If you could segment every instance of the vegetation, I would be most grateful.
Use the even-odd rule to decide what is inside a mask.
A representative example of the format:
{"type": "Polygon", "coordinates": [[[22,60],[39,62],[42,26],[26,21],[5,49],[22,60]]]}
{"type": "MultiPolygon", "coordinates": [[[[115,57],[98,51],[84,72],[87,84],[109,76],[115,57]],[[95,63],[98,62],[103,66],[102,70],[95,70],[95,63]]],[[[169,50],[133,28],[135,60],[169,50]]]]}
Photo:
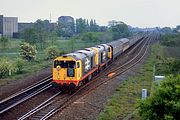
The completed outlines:
{"type": "MultiPolygon", "coordinates": [[[[167,58],[167,56],[163,56],[166,54],[164,54],[160,51],[161,54],[157,55],[156,58],[155,67],[156,69],[155,74],[158,75],[165,75],[165,79],[160,82],[160,86],[157,86],[155,83],[151,92],[151,96],[144,100],[141,100],[138,104],[139,109],[139,113],[143,120],[144,119],[164,120],[177,120],[180,118],[179,114],[180,108],[180,102],[179,98],[180,88],[180,59],[178,58],[167,58]]],[[[163,35],[160,41],[161,45],[162,44],[166,46],[166,47],[169,46],[179,47],[178,42],[179,35],[163,35]]],[[[161,50],[165,46],[160,46],[161,50]]]]}
{"type": "Polygon", "coordinates": [[[160,84],[160,86],[157,86],[152,89],[151,94],[147,99],[141,101],[139,105],[140,110],[139,111],[139,112],[143,119],[148,120],[146,119],[155,120],[178,120],[180,117],[179,110],[180,112],[180,75],[176,75],[178,76],[166,76],[166,77],[160,84]]]}
{"type": "Polygon", "coordinates": [[[5,77],[9,75],[9,71],[13,68],[11,68],[12,65],[9,60],[5,57],[1,58],[0,59],[0,78],[1,78],[5,77]]]}
{"type": "Polygon", "coordinates": [[[129,115],[131,115],[132,113],[131,119],[140,119],[140,118],[137,114],[133,115],[133,111],[137,110],[136,109],[136,104],[137,100],[141,95],[141,90],[142,88],[146,88],[149,92],[150,91],[152,82],[153,69],[154,57],[156,56],[156,52],[158,49],[159,48],[156,45],[152,47],[152,52],[146,63],[144,64],[140,70],[140,74],[133,77],[131,77],[121,83],[117,89],[115,94],[111,97],[107,104],[107,105],[104,110],[100,113],[99,120],[110,120],[119,119],[123,119],[129,115]]]}
{"type": "Polygon", "coordinates": [[[110,27],[110,32],[112,33],[113,39],[114,40],[125,37],[129,36],[130,34],[129,29],[128,31],[128,26],[126,24],[122,23],[123,24],[119,24],[115,26],[110,27]]]}
{"type": "Polygon", "coordinates": [[[15,68],[15,72],[18,74],[21,74],[23,72],[24,64],[25,66],[25,61],[23,59],[19,58],[17,58],[14,63],[13,63],[15,68]]]}
{"type": "Polygon", "coordinates": [[[99,30],[100,26],[97,25],[95,20],[90,19],[92,20],[89,22],[88,21],[88,20],[80,18],[78,19],[76,19],[76,32],[77,34],[81,33],[90,32],[98,32],[99,31],[100,33],[100,28],[99,30]]]}
{"type": "Polygon", "coordinates": [[[29,43],[32,44],[36,44],[37,42],[37,34],[34,28],[28,28],[30,29],[26,29],[23,33],[22,36],[23,34],[24,41],[29,43]]]}
{"type": "Polygon", "coordinates": [[[50,46],[46,49],[47,59],[53,59],[57,57],[60,53],[57,47],[58,46],[50,46]]]}
{"type": "Polygon", "coordinates": [[[156,67],[156,72],[154,72],[158,75],[166,75],[164,76],[171,74],[176,75],[180,74],[180,59],[168,58],[162,58],[164,59],[156,63],[155,69],[156,67]]]}
{"type": "Polygon", "coordinates": [[[175,47],[180,47],[180,34],[165,34],[167,35],[163,35],[161,38],[160,43],[165,46],[173,47],[177,46],[175,47]]]}
{"type": "Polygon", "coordinates": [[[33,46],[28,43],[25,43],[25,42],[21,44],[20,47],[21,48],[20,55],[23,59],[30,61],[35,60],[37,52],[34,46],[33,46]]]}
{"type": "Polygon", "coordinates": [[[3,36],[0,38],[0,41],[2,49],[6,49],[9,41],[9,39],[3,36]]]}
{"type": "MultiPolygon", "coordinates": [[[[179,119],[180,102],[179,98],[180,88],[179,90],[180,82],[180,62],[178,57],[171,58],[167,57],[171,52],[166,53],[167,47],[171,46],[178,47],[177,43],[169,42],[173,39],[177,39],[173,41],[177,42],[179,35],[175,34],[176,35],[166,35],[161,37],[160,43],[167,46],[163,46],[159,44],[153,45],[152,52],[150,57],[145,65],[141,69],[140,74],[135,77],[129,79],[125,81],[118,87],[116,92],[108,102],[106,107],[100,114],[99,119],[103,120],[122,119],[135,119],[135,120],[139,119],[152,120],[150,119],[157,120],[162,119],[171,120],[175,120],[179,119]],[[166,79],[162,81],[160,86],[155,85],[151,88],[152,81],[153,75],[153,67],[155,64],[155,75],[165,75],[166,79]],[[146,88],[151,94],[147,99],[143,100],[138,100],[140,97],[142,88],[146,88]]],[[[176,53],[179,54],[179,52],[176,53]]]]}

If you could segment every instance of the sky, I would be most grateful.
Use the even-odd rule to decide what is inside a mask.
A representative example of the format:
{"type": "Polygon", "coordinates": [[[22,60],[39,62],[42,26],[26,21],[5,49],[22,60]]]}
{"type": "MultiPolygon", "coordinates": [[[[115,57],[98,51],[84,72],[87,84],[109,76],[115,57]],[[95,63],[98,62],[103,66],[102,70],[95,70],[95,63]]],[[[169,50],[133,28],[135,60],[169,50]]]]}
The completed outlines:
{"type": "Polygon", "coordinates": [[[95,19],[99,25],[107,25],[108,21],[113,20],[122,21],[129,25],[136,27],[143,27],[141,28],[150,27],[166,27],[164,26],[174,27],[180,23],[180,0],[0,0],[0,13],[7,17],[18,17],[18,22],[34,22],[38,19],[50,19],[50,13],[52,22],[56,22],[59,16],[71,16],[75,18],[95,19]]]}

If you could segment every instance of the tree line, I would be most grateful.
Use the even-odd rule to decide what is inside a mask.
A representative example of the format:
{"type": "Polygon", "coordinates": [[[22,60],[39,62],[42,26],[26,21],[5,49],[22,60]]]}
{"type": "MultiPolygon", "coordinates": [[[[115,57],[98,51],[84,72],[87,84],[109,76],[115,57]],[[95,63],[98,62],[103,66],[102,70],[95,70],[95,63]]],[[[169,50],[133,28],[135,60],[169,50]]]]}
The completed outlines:
{"type": "Polygon", "coordinates": [[[29,43],[32,44],[38,44],[38,48],[40,48],[42,49],[47,47],[46,43],[50,41],[53,44],[57,38],[57,37],[61,37],[64,39],[71,39],[72,37],[76,37],[75,38],[87,41],[92,42],[96,41],[98,43],[103,41],[103,42],[115,40],[123,37],[127,37],[132,34],[131,33],[128,28],[128,26],[124,23],[119,24],[114,26],[109,27],[105,26],[99,26],[96,22],[96,21],[92,19],[89,22],[87,19],[79,18],[78,19],[69,21],[59,21],[57,26],[56,27],[52,27],[52,24],[47,20],[40,20],[40,19],[35,22],[33,27],[31,28],[26,29],[22,32],[20,34],[20,38],[24,39],[24,41],[29,43]]]}

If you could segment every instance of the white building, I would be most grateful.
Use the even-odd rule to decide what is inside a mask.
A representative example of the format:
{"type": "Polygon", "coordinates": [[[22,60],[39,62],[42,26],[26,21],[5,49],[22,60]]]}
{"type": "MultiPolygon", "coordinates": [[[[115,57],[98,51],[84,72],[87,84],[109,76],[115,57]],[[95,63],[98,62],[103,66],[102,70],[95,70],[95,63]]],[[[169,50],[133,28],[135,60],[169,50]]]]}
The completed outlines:
{"type": "Polygon", "coordinates": [[[13,33],[17,33],[18,31],[18,18],[16,17],[4,17],[3,20],[3,36],[12,37],[13,37],[13,33]]]}

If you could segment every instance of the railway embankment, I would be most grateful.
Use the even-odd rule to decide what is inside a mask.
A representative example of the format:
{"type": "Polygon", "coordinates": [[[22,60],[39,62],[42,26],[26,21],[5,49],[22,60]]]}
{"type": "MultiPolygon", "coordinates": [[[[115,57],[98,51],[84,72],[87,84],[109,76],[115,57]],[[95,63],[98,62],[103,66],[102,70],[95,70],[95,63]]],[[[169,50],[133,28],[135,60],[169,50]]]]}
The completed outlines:
{"type": "Polygon", "coordinates": [[[105,109],[102,110],[98,118],[99,120],[118,119],[120,120],[125,118],[130,115],[131,115],[131,119],[140,119],[140,116],[137,114],[136,107],[137,100],[141,98],[141,90],[146,88],[149,94],[151,88],[153,75],[153,69],[154,59],[156,55],[158,49],[156,45],[153,45],[151,48],[151,52],[146,61],[143,62],[145,63],[141,66],[139,71],[135,71],[136,75],[134,76],[129,77],[120,84],[116,90],[115,94],[110,98],[105,108],[105,109]]]}

